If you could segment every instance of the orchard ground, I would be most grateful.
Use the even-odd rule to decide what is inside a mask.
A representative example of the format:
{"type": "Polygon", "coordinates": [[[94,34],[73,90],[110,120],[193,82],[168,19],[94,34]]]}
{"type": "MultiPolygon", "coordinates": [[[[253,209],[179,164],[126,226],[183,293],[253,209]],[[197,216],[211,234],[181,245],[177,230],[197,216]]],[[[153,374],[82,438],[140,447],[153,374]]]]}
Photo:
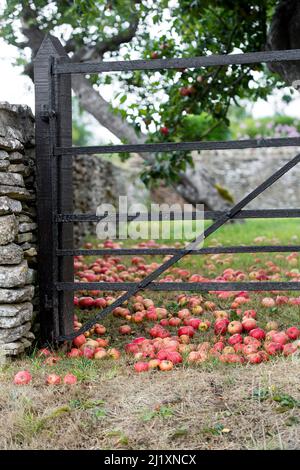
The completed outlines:
{"type": "MultiPolygon", "coordinates": [[[[155,370],[138,374],[133,370],[134,358],[124,353],[124,345],[139,336],[149,336],[148,332],[153,322],[133,323],[111,315],[101,322],[107,330],[104,338],[109,338],[110,346],[121,350],[121,359],[90,360],[83,357],[70,359],[61,353],[62,359],[53,366],[46,365],[36,352],[0,367],[0,449],[253,449],[300,449],[300,358],[298,353],[287,357],[277,356],[261,364],[223,364],[215,357],[198,364],[182,363],[169,372],[155,370]],[[55,373],[63,377],[69,371],[79,379],[77,385],[44,385],[47,374],[55,373]],[[32,382],[24,386],[13,385],[13,378],[16,372],[26,369],[31,372],[32,382]],[[132,334],[121,336],[118,331],[119,326],[127,323],[132,327],[132,334]]],[[[289,273],[300,271],[300,257],[296,255],[270,253],[266,254],[188,256],[176,266],[213,279],[229,268],[248,274],[259,269],[268,270],[270,260],[278,267],[280,280],[290,280],[289,273]]],[[[298,220],[257,220],[226,226],[206,241],[205,246],[248,244],[299,244],[300,234],[298,220]]],[[[258,323],[263,329],[269,320],[277,321],[281,330],[300,323],[299,305],[286,304],[268,308],[261,305],[262,298],[267,296],[276,299],[277,293],[250,293],[250,301],[244,308],[256,310],[258,323]]],[[[144,296],[152,299],[157,307],[164,307],[175,315],[180,308],[176,301],[178,293],[148,292],[144,296]]],[[[220,299],[214,294],[203,294],[204,299],[216,302],[218,309],[230,312],[230,321],[239,318],[231,308],[233,299],[220,299]]],[[[96,313],[97,309],[83,310],[78,309],[76,313],[83,321],[96,313]]],[[[195,342],[207,341],[214,333],[197,331],[195,342]]],[[[131,266],[131,258],[124,256],[124,265],[131,266]]],[[[279,294],[291,297],[299,296],[299,292],[279,294]]],[[[94,262],[91,257],[86,264],[94,262]]],[[[126,247],[134,242],[125,242],[126,247]]],[[[210,318],[207,311],[204,316],[210,318]]]]}

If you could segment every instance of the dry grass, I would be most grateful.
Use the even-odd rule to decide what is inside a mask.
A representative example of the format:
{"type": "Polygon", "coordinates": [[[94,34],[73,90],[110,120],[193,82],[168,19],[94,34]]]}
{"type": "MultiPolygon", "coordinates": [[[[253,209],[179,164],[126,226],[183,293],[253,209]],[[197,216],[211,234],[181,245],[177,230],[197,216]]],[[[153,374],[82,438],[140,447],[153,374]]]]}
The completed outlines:
{"type": "MultiPolygon", "coordinates": [[[[132,359],[123,355],[120,361],[96,361],[64,359],[51,368],[42,365],[42,360],[28,357],[0,368],[0,449],[183,449],[300,449],[300,357],[279,358],[256,366],[223,365],[219,361],[204,363],[196,368],[181,366],[170,372],[156,372],[137,374],[133,372],[132,359]],[[68,371],[73,372],[79,379],[78,385],[71,387],[63,386],[51,387],[45,385],[45,376],[52,371],[62,375],[68,371]],[[32,384],[22,387],[13,386],[12,380],[15,372],[22,369],[29,369],[33,376],[32,384]]],[[[228,242],[251,244],[255,236],[264,234],[263,229],[269,228],[268,236],[278,236],[282,228],[284,243],[295,242],[293,235],[298,232],[298,225],[292,221],[284,221],[284,227],[257,222],[250,224],[229,226],[218,240],[224,244],[228,242]]],[[[299,323],[299,306],[288,306],[266,310],[260,308],[262,294],[251,294],[251,308],[257,309],[261,327],[270,319],[278,321],[280,328],[299,323]]],[[[285,271],[290,268],[285,258],[261,254],[259,261],[251,255],[225,256],[215,264],[214,276],[228,267],[250,271],[253,264],[264,267],[267,260],[274,259],[280,267],[283,278],[285,271]]],[[[119,336],[118,327],[124,321],[110,316],[103,322],[107,328],[112,345],[121,349],[130,338],[119,336]]],[[[209,273],[209,258],[205,257],[195,259],[190,257],[181,264],[194,272],[209,273]]],[[[175,293],[169,294],[157,294],[156,306],[165,306],[174,313],[180,308],[174,300],[175,293]]],[[[133,325],[133,337],[146,334],[145,325],[133,325]]],[[[223,300],[207,297],[216,301],[219,309],[230,309],[230,300],[223,300]]],[[[197,332],[197,342],[203,341],[208,335],[197,332]]],[[[81,313],[83,320],[97,312],[81,313]]]]}
{"type": "MultiPolygon", "coordinates": [[[[64,386],[52,387],[44,385],[45,370],[35,362],[23,364],[19,361],[1,371],[0,416],[0,449],[204,449],[300,449],[300,358],[295,358],[281,359],[258,366],[226,366],[210,368],[181,368],[169,373],[134,374],[125,364],[124,360],[116,365],[109,361],[100,364],[90,363],[87,374],[79,384],[70,388],[64,386]],[[33,384],[25,387],[12,386],[13,373],[22,367],[28,367],[34,374],[33,384]]],[[[70,363],[58,365],[60,374],[69,367],[70,363]]]]}

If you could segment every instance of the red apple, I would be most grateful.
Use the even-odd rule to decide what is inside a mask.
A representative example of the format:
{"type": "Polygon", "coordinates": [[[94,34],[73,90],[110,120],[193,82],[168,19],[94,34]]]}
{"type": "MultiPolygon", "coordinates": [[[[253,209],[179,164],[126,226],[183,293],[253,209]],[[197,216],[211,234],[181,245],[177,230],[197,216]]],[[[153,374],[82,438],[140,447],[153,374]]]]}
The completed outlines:
{"type": "Polygon", "coordinates": [[[260,352],[256,352],[254,353],[248,354],[246,358],[249,363],[252,364],[258,364],[262,362],[263,360],[262,356],[258,353],[260,352]]]}
{"type": "Polygon", "coordinates": [[[119,333],[123,335],[130,334],[132,332],[132,328],[128,325],[123,325],[119,327],[119,333]]]}
{"type": "Polygon", "coordinates": [[[94,354],[94,359],[96,360],[100,360],[105,358],[106,356],[107,358],[107,352],[104,348],[98,347],[100,348],[96,348],[94,354]]]}
{"type": "Polygon", "coordinates": [[[43,348],[39,350],[38,353],[38,357],[44,357],[44,356],[46,357],[51,355],[51,351],[47,348],[43,348]]]}
{"type": "Polygon", "coordinates": [[[262,299],[261,304],[263,306],[267,308],[271,308],[275,306],[276,304],[274,299],[269,297],[266,297],[262,299]]]}
{"type": "Polygon", "coordinates": [[[95,328],[95,333],[98,335],[104,335],[106,332],[106,328],[102,325],[96,325],[95,328]]]}
{"type": "Polygon", "coordinates": [[[169,128],[165,126],[162,126],[160,129],[160,131],[162,135],[167,136],[169,133],[169,128]]]}
{"type": "Polygon", "coordinates": [[[135,371],[139,373],[144,372],[149,370],[149,364],[146,362],[136,362],[134,365],[134,367],[135,371]]]}
{"type": "Polygon", "coordinates": [[[61,383],[61,377],[55,374],[49,374],[46,379],[46,384],[51,385],[57,385],[61,383]]]}
{"type": "Polygon", "coordinates": [[[67,353],[67,356],[71,358],[79,357],[82,356],[82,351],[81,351],[77,348],[72,348],[70,352],[67,353]]]}
{"type": "Polygon", "coordinates": [[[228,332],[232,335],[239,333],[241,333],[243,329],[242,323],[238,321],[233,321],[229,323],[227,328],[228,332]]]}
{"type": "Polygon", "coordinates": [[[178,336],[187,335],[190,337],[193,337],[195,333],[195,331],[193,327],[191,326],[183,326],[178,329],[178,336]]]}
{"type": "Polygon", "coordinates": [[[242,338],[241,334],[237,333],[229,337],[228,342],[229,345],[234,346],[235,344],[242,343],[243,341],[243,336],[242,338]]]}
{"type": "Polygon", "coordinates": [[[226,333],[229,322],[230,321],[226,318],[219,318],[221,319],[217,319],[214,325],[214,331],[216,335],[220,335],[226,333]]]}
{"type": "Polygon", "coordinates": [[[109,342],[107,339],[101,338],[97,338],[96,340],[98,344],[98,347],[104,348],[108,346],[109,342]]]}
{"type": "Polygon", "coordinates": [[[73,342],[74,346],[78,347],[78,348],[82,346],[82,345],[86,343],[86,339],[85,335],[82,334],[80,335],[75,338],[74,338],[73,342]]]}
{"type": "Polygon", "coordinates": [[[245,336],[244,339],[244,343],[245,345],[249,345],[249,344],[253,345],[257,348],[261,347],[261,341],[260,341],[257,339],[253,337],[249,336],[245,336]]]}
{"type": "Polygon", "coordinates": [[[286,330],[286,333],[289,338],[289,339],[294,340],[298,339],[300,335],[300,330],[296,327],[291,327],[286,330]]]}
{"type": "Polygon", "coordinates": [[[247,355],[257,352],[257,348],[258,349],[256,345],[252,344],[247,344],[249,345],[244,345],[243,348],[243,352],[246,356],[247,355]]]}
{"type": "Polygon", "coordinates": [[[273,342],[269,342],[271,343],[265,343],[264,347],[265,347],[266,352],[270,355],[275,355],[281,352],[283,348],[283,345],[279,343],[273,342]]]}
{"type": "Polygon", "coordinates": [[[94,299],[91,297],[81,297],[78,302],[79,306],[82,308],[90,308],[94,306],[94,299]]]}
{"type": "Polygon", "coordinates": [[[282,332],[277,332],[273,334],[272,339],[273,342],[278,343],[282,345],[286,344],[289,340],[289,338],[287,334],[285,332],[281,331],[282,332]]]}
{"type": "Polygon", "coordinates": [[[265,337],[266,336],[264,330],[260,328],[254,328],[249,332],[249,336],[250,336],[258,340],[263,340],[265,337]]]}
{"type": "Polygon", "coordinates": [[[198,329],[199,326],[202,321],[201,319],[191,317],[184,320],[184,324],[187,326],[190,326],[195,329],[198,329]]]}
{"type": "Polygon", "coordinates": [[[182,320],[183,320],[190,317],[191,315],[190,311],[187,309],[183,309],[179,311],[178,312],[178,317],[182,320]]]}
{"type": "Polygon", "coordinates": [[[27,371],[26,370],[22,370],[17,373],[16,374],[14,377],[14,384],[17,385],[26,385],[30,383],[32,379],[32,378],[31,374],[27,371]]]}
{"type": "Polygon", "coordinates": [[[96,298],[94,301],[94,306],[98,308],[105,308],[107,305],[107,301],[103,298],[96,298]]]}
{"type": "Polygon", "coordinates": [[[63,380],[64,384],[71,385],[73,385],[77,383],[77,377],[74,375],[70,373],[66,374],[63,380]]]}
{"type": "Polygon", "coordinates": [[[257,323],[255,319],[253,318],[244,318],[242,322],[242,325],[245,331],[251,331],[251,330],[256,328],[257,323]]]}
{"type": "Polygon", "coordinates": [[[94,349],[90,347],[86,346],[84,346],[82,350],[83,356],[88,359],[92,359],[94,356],[94,349]]]}
{"type": "Polygon", "coordinates": [[[171,361],[167,360],[162,360],[159,365],[160,370],[163,371],[169,371],[173,369],[173,363],[171,361]]]}
{"type": "Polygon", "coordinates": [[[159,359],[151,359],[148,364],[149,369],[154,369],[158,367],[159,367],[160,361],[159,359]]]}
{"type": "Polygon", "coordinates": [[[288,343],[290,344],[285,344],[283,347],[283,354],[286,356],[294,354],[297,350],[297,346],[294,345],[294,344],[288,343]]]}
{"type": "Polygon", "coordinates": [[[257,314],[255,310],[246,310],[243,314],[243,318],[256,318],[257,314]]]}
{"type": "Polygon", "coordinates": [[[121,355],[120,351],[115,348],[112,348],[107,351],[107,354],[115,360],[116,360],[120,359],[121,355]]]}
{"type": "Polygon", "coordinates": [[[181,319],[177,317],[173,317],[169,319],[168,324],[173,327],[178,327],[181,323],[181,319]]]}
{"type": "Polygon", "coordinates": [[[146,314],[146,318],[151,321],[156,321],[158,320],[158,316],[156,312],[154,311],[148,311],[146,314]]]}

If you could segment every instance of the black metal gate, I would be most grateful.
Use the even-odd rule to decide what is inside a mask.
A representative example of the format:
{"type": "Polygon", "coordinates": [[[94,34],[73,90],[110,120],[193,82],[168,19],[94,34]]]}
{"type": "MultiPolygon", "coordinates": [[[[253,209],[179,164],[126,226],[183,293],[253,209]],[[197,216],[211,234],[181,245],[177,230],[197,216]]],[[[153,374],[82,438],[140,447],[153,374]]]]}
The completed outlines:
{"type": "MultiPolygon", "coordinates": [[[[71,74],[85,74],[122,71],[194,68],[291,61],[300,60],[300,50],[264,52],[229,55],[215,55],[191,58],[122,61],[91,63],[75,63],[71,62],[57,38],[47,35],[35,59],[36,133],[37,201],[39,228],[39,259],[38,268],[42,341],[54,344],[72,339],[91,328],[91,326],[140,290],[147,289],[158,291],[226,291],[243,290],[250,291],[299,290],[299,282],[170,282],[166,283],[154,282],[159,276],[183,257],[190,254],[276,252],[300,251],[300,246],[238,246],[195,249],[196,245],[232,219],[300,217],[300,209],[264,210],[244,210],[245,206],[300,162],[300,153],[277,171],[227,212],[217,211],[206,211],[204,218],[214,222],[185,249],[168,248],[154,249],[116,249],[78,250],[73,247],[73,222],[98,222],[102,217],[91,214],[73,214],[72,175],[72,161],[74,155],[85,154],[164,152],[200,150],[261,148],[271,147],[300,146],[300,138],[277,138],[234,141],[162,143],[125,145],[109,145],[86,147],[72,147],[71,74]],[[105,255],[173,255],[169,259],[140,282],[96,282],[74,282],[73,257],[79,255],[105,255]],[[125,291],[116,301],[104,309],[77,331],[73,332],[73,292],[78,290],[125,291]]],[[[164,220],[164,213],[159,213],[159,220],[164,220]]],[[[135,218],[126,215],[126,220],[130,221],[135,218]]],[[[197,213],[193,212],[190,217],[195,219],[197,213]]],[[[174,213],[170,220],[176,220],[174,213]]]]}

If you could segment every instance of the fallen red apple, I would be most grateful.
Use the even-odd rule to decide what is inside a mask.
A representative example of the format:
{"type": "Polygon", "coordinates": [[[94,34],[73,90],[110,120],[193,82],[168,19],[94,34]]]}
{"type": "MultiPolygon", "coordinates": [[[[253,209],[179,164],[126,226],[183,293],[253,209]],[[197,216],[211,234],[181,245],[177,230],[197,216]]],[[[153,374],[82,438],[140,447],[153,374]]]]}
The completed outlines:
{"type": "Polygon", "coordinates": [[[243,314],[243,318],[254,318],[254,320],[257,316],[257,314],[255,310],[245,310],[243,314]]]}
{"type": "Polygon", "coordinates": [[[216,335],[220,335],[226,333],[229,322],[230,321],[226,318],[219,318],[221,319],[217,319],[214,325],[214,331],[216,335]]]}
{"type": "Polygon", "coordinates": [[[159,367],[160,361],[159,359],[151,359],[148,364],[150,370],[151,369],[155,369],[155,368],[159,367]]]}
{"type": "Polygon", "coordinates": [[[265,337],[266,336],[264,330],[260,328],[254,328],[249,332],[249,336],[250,336],[258,340],[263,340],[265,337]]]}
{"type": "Polygon", "coordinates": [[[282,332],[277,332],[273,334],[272,339],[273,342],[278,343],[282,345],[286,344],[289,340],[289,338],[287,334],[285,332],[281,331],[282,332]]]}
{"type": "Polygon", "coordinates": [[[38,353],[38,357],[41,357],[46,356],[46,357],[51,355],[51,351],[47,348],[43,348],[39,350],[38,353]]]}
{"type": "Polygon", "coordinates": [[[193,327],[191,326],[183,326],[178,329],[178,336],[182,337],[180,336],[186,335],[190,337],[193,337],[195,333],[195,331],[193,327]]]}
{"type": "Polygon", "coordinates": [[[202,321],[201,319],[191,317],[184,320],[184,324],[187,326],[190,326],[195,329],[198,329],[199,326],[202,321]]]}
{"type": "MultiPolygon", "coordinates": [[[[166,320],[168,324],[172,327],[178,327],[181,323],[181,319],[177,317],[173,317],[169,319],[169,321],[166,320]]],[[[161,322],[164,321],[163,319],[161,322]]]]}
{"type": "Polygon", "coordinates": [[[190,317],[191,316],[191,312],[187,309],[183,309],[179,311],[178,312],[178,319],[179,317],[182,321],[183,320],[190,317]]]}
{"type": "Polygon", "coordinates": [[[146,362],[136,362],[134,365],[134,367],[135,371],[139,373],[148,371],[149,369],[149,364],[146,362]]]}
{"type": "Polygon", "coordinates": [[[67,356],[71,358],[79,357],[82,356],[82,351],[77,348],[72,348],[70,352],[67,353],[67,356]]]}
{"type": "Polygon", "coordinates": [[[285,344],[283,347],[283,354],[286,356],[294,354],[297,350],[298,348],[294,344],[288,343],[290,344],[285,344]]]}
{"type": "Polygon", "coordinates": [[[229,345],[234,346],[235,344],[242,343],[243,341],[243,336],[242,338],[241,334],[237,333],[229,337],[228,342],[229,345]]]}
{"type": "Polygon", "coordinates": [[[123,335],[130,334],[132,332],[132,328],[128,325],[123,325],[119,327],[119,333],[123,335]]]}
{"type": "Polygon", "coordinates": [[[104,335],[106,332],[106,328],[102,325],[96,325],[95,328],[95,333],[98,335],[104,335]]]}
{"type": "Polygon", "coordinates": [[[283,348],[283,345],[279,343],[273,342],[269,342],[271,343],[265,343],[264,347],[265,347],[266,352],[270,355],[275,355],[281,352],[283,348]]]}
{"type": "Polygon", "coordinates": [[[96,360],[100,360],[105,358],[106,356],[107,358],[107,351],[103,348],[99,348],[101,347],[97,348],[96,347],[94,354],[94,359],[96,360]]]}
{"type": "Polygon", "coordinates": [[[77,383],[77,377],[74,375],[70,373],[66,374],[63,380],[64,384],[69,385],[73,385],[77,383]]]}
{"type": "Polygon", "coordinates": [[[251,330],[256,328],[257,324],[256,320],[253,318],[244,318],[242,321],[242,325],[245,331],[251,331],[251,330]]]}
{"type": "Polygon", "coordinates": [[[163,371],[169,371],[173,369],[173,363],[171,361],[167,360],[162,360],[159,365],[160,370],[163,371]]]}
{"type": "Polygon", "coordinates": [[[94,299],[91,297],[81,297],[78,301],[79,306],[82,308],[90,308],[94,306],[94,299]]]}
{"type": "Polygon", "coordinates": [[[84,344],[86,343],[86,337],[82,334],[80,335],[75,338],[74,338],[73,342],[74,346],[78,347],[78,348],[84,344]]]}
{"type": "Polygon", "coordinates": [[[269,297],[266,297],[262,299],[261,304],[263,307],[270,308],[274,307],[276,304],[275,300],[274,299],[269,297]]]}
{"type": "Polygon", "coordinates": [[[55,374],[49,374],[46,379],[46,384],[51,385],[57,385],[61,383],[61,377],[55,374]]]}
{"type": "Polygon", "coordinates": [[[121,355],[120,351],[115,348],[112,348],[107,351],[107,354],[115,360],[116,360],[120,359],[121,355]]]}
{"type": "Polygon", "coordinates": [[[248,354],[246,357],[247,361],[251,364],[258,364],[262,362],[263,360],[262,356],[258,353],[260,352],[253,352],[255,353],[248,354]]]}
{"type": "Polygon", "coordinates": [[[107,339],[101,338],[97,338],[96,340],[98,344],[98,347],[104,348],[108,346],[109,342],[107,339]]]}
{"type": "Polygon", "coordinates": [[[22,371],[17,372],[14,377],[14,384],[17,385],[26,385],[30,383],[32,379],[32,378],[31,374],[27,371],[26,370],[22,370],[22,371]]]}
{"type": "Polygon", "coordinates": [[[94,306],[98,308],[105,308],[107,305],[107,301],[103,298],[96,298],[94,301],[94,306]]]}
{"type": "Polygon", "coordinates": [[[291,327],[286,330],[286,333],[289,338],[289,339],[294,340],[298,339],[300,336],[300,330],[296,327],[291,327]]]}
{"type": "Polygon", "coordinates": [[[83,356],[88,359],[92,359],[94,356],[94,349],[90,347],[86,346],[84,346],[82,350],[83,356]]]}
{"type": "Polygon", "coordinates": [[[239,333],[241,333],[243,329],[242,323],[238,321],[233,321],[228,324],[227,331],[232,335],[239,333]]]}

